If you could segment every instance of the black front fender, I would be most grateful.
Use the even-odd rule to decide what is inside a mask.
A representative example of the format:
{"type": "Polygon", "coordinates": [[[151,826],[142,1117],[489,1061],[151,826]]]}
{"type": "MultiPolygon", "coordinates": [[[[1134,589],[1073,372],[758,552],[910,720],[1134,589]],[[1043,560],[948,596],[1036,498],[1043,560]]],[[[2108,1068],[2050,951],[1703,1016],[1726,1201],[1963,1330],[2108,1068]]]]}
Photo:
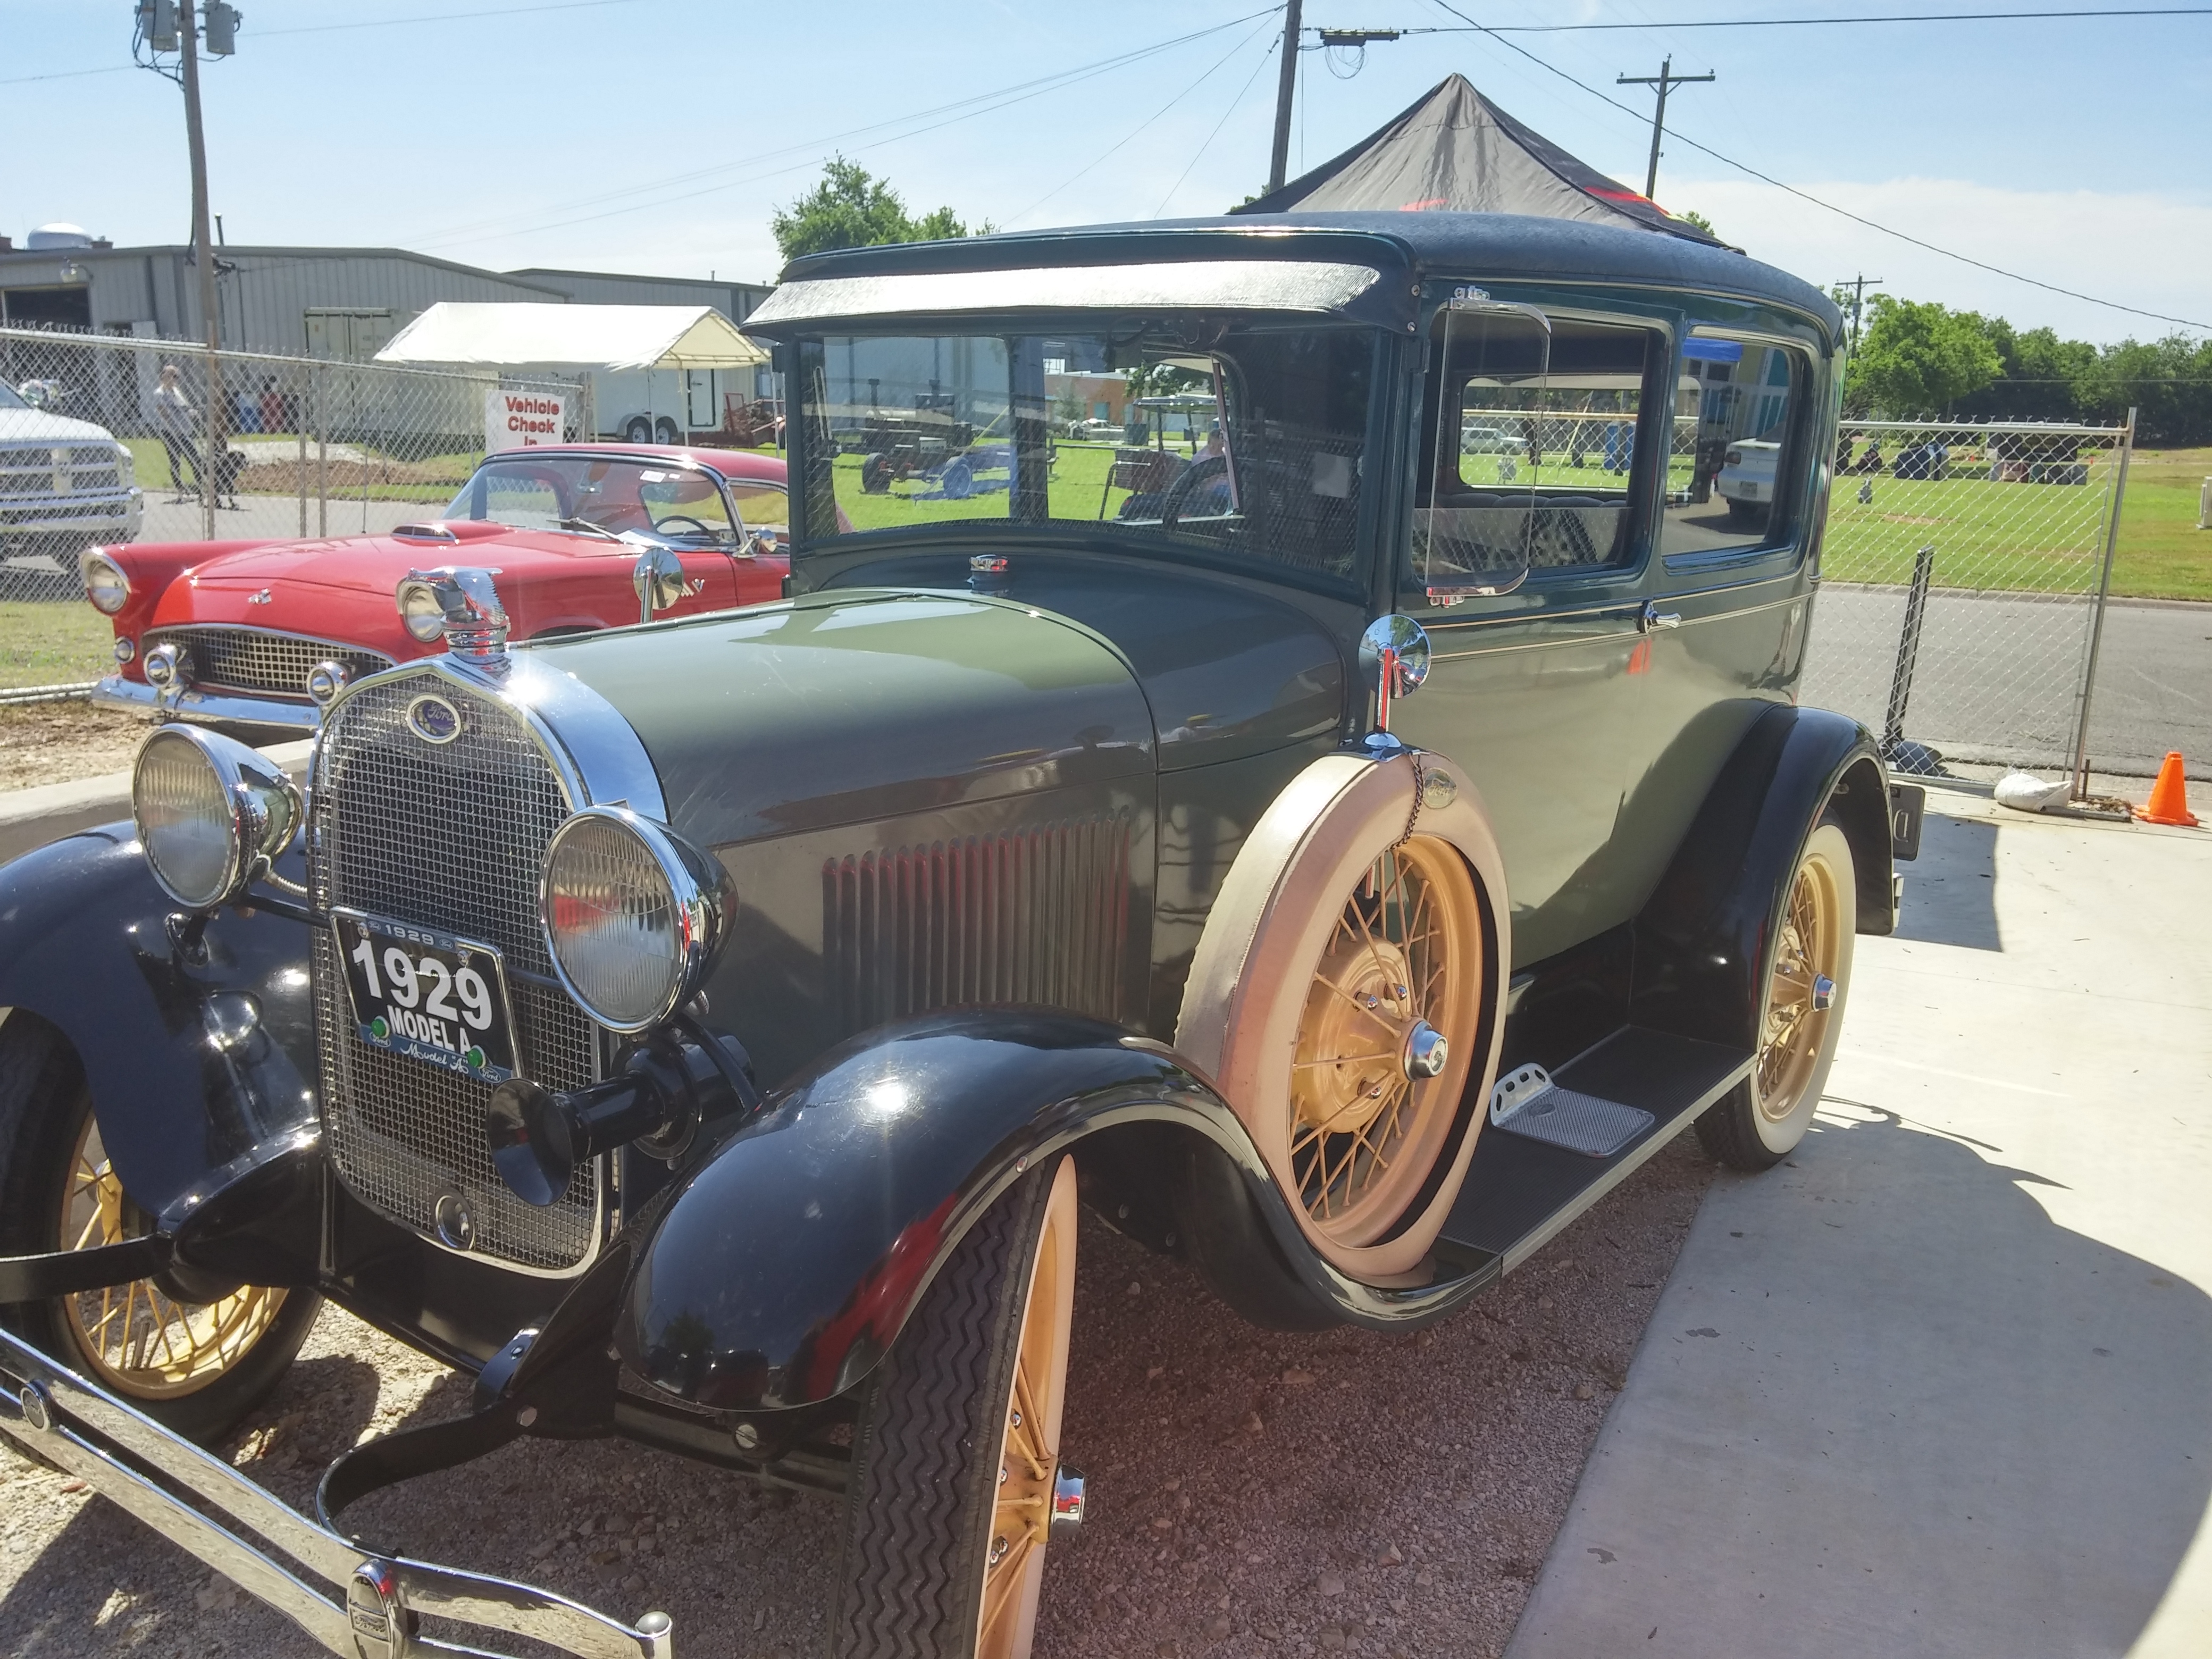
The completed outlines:
{"type": "MultiPolygon", "coordinates": [[[[210,920],[203,962],[173,943],[165,921],[175,907],[153,881],[130,825],[125,823],[67,837],[0,867],[0,1007],[30,1012],[59,1030],[82,1063],[106,1152],[131,1198],[155,1215],[262,1149],[291,1146],[316,1120],[314,1042],[305,925],[267,910],[224,912],[210,920]]],[[[297,853],[285,860],[298,878],[297,853]]]]}
{"type": "Polygon", "coordinates": [[[826,1400],[862,1382],[895,1339],[929,1280],[975,1219],[1028,1169],[1095,1134],[1141,1123],[1174,1125],[1230,1159],[1292,1286],[1340,1321],[1384,1328],[1432,1318],[1490,1280],[1494,1258],[1438,1253],[1424,1283],[1382,1290],[1345,1278],[1313,1252],[1242,1123],[1209,1085],[1164,1046],[1097,1021],[1044,1012],[978,1010],[919,1018],[868,1033],[836,1049],[639,1218],[638,1264],[617,1323],[616,1342],[627,1368],[668,1394],[708,1407],[743,1410],[800,1407],[826,1400]]]}

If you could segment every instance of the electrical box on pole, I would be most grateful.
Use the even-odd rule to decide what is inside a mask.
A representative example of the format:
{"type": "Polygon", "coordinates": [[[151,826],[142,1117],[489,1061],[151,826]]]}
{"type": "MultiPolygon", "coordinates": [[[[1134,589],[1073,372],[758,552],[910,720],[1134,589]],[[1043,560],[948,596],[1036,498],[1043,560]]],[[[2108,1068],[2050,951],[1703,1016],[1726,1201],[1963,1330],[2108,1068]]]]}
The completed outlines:
{"type": "Polygon", "coordinates": [[[179,48],[177,0],[141,0],[137,11],[140,34],[150,49],[158,52],[174,52],[179,48]]]}
{"type": "Polygon", "coordinates": [[[236,35],[241,18],[236,8],[218,0],[202,7],[203,43],[206,53],[212,57],[226,57],[235,54],[236,35]]]}

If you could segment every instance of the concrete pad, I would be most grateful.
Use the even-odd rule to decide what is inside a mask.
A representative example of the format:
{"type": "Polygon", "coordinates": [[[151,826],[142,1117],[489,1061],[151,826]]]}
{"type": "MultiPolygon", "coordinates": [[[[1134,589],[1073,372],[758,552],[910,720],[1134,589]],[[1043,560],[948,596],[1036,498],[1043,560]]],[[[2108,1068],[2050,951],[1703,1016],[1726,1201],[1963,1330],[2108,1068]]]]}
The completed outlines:
{"type": "MultiPolygon", "coordinates": [[[[127,771],[0,793],[0,865],[82,830],[131,817],[131,774],[127,771]]],[[[312,746],[311,740],[299,739],[265,747],[260,751],[296,779],[304,774],[312,746]]]]}
{"type": "Polygon", "coordinates": [[[1510,1659],[1761,1656],[2203,1656],[2212,1644],[2212,833],[2022,816],[1960,793],[1932,793],[1923,859],[1908,866],[1901,936],[1860,939],[1843,1046],[1815,1130],[1787,1164],[1761,1176],[1723,1176],[1709,1193],[1508,1651],[1510,1659]]]}

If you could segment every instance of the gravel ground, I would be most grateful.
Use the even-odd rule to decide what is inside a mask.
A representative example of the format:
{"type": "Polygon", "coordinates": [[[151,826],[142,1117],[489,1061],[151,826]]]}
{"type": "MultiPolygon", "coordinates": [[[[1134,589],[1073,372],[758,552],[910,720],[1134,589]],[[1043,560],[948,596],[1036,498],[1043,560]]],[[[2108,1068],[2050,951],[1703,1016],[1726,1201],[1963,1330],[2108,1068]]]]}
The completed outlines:
{"type": "Polygon", "coordinates": [[[81,702],[0,707],[0,791],[127,771],[147,728],[145,720],[126,711],[96,708],[81,702]]]}
{"type": "MultiPolygon", "coordinates": [[[[1150,1255],[1085,1216],[1066,1457],[1090,1475],[1093,1504],[1083,1534],[1052,1552],[1037,1645],[1040,1658],[1400,1653],[1495,1659],[1510,1634],[1707,1183],[1710,1170],[1687,1136],[1662,1153],[1518,1274],[1432,1331],[1392,1337],[1346,1330],[1294,1336],[1255,1331],[1211,1301],[1183,1265],[1150,1255]]],[[[365,1500],[349,1516],[383,1547],[532,1580],[623,1613],[668,1610],[686,1657],[795,1656],[813,1650],[838,1558],[842,1515],[831,1499],[763,1492],[738,1478],[618,1443],[519,1443],[471,1465],[365,1500]]],[[[0,1652],[22,1659],[129,1654],[136,1659],[304,1659],[320,1649],[125,1515],[10,1453],[0,1454],[0,1652]]],[[[288,1501],[305,1504],[327,1457],[361,1437],[459,1410],[466,1381],[331,1310],[280,1389],[226,1450],[288,1501]]]]}

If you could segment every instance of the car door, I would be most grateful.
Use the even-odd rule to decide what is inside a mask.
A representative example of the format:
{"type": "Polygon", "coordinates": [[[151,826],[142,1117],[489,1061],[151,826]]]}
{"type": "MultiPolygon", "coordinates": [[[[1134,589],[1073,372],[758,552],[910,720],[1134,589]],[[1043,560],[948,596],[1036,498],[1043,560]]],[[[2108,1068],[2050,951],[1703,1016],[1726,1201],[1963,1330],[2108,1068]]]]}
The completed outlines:
{"type": "Polygon", "coordinates": [[[1667,737],[1648,684],[1653,653],[1644,628],[1653,512],[1663,469],[1671,331],[1651,319],[1480,299],[1440,307],[1430,328],[1414,499],[1400,557],[1398,606],[1429,629],[1432,660],[1426,684],[1397,709],[1393,726],[1404,739],[1458,760],[1480,790],[1506,863],[1516,966],[1547,957],[1632,916],[1649,888],[1644,860],[1626,842],[1635,815],[1631,793],[1667,737]]]}

